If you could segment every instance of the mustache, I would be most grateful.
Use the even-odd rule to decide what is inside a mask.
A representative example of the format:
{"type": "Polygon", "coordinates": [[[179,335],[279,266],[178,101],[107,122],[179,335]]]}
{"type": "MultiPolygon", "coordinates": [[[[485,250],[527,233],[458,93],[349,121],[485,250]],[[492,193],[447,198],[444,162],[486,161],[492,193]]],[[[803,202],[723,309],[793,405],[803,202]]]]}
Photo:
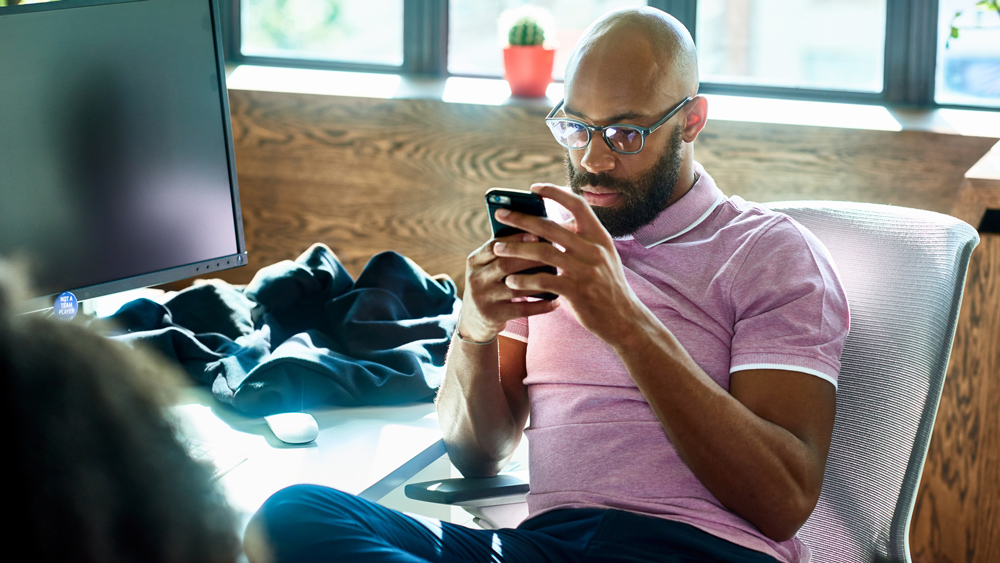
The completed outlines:
{"type": "Polygon", "coordinates": [[[580,188],[584,186],[601,187],[613,190],[619,192],[626,192],[630,191],[631,185],[626,181],[612,177],[604,173],[596,174],[577,169],[567,157],[567,164],[570,172],[569,177],[569,183],[572,188],[580,188]]]}

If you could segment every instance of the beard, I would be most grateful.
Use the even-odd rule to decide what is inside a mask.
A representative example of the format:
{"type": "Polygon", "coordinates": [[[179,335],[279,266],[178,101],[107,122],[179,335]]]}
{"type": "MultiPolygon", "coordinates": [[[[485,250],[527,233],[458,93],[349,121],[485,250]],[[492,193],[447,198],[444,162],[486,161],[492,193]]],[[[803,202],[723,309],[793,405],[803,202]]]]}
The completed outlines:
{"type": "MultiPolygon", "coordinates": [[[[574,193],[582,195],[582,186],[600,187],[613,190],[621,195],[621,203],[614,207],[591,206],[599,221],[613,238],[620,238],[632,234],[655,219],[666,207],[673,194],[675,186],[679,178],[683,137],[682,129],[679,125],[673,130],[669,147],[648,172],[633,180],[614,178],[606,174],[593,174],[576,168],[572,163],[567,149],[565,160],[570,186],[574,193]]],[[[593,139],[592,142],[603,142],[603,139],[593,139]]]]}

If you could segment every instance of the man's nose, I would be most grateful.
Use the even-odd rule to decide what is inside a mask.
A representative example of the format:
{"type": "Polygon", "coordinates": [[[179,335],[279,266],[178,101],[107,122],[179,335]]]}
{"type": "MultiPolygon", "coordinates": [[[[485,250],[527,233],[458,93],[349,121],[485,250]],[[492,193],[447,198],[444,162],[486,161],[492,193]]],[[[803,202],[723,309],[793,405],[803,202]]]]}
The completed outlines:
{"type": "Polygon", "coordinates": [[[598,135],[594,135],[588,145],[584,148],[583,155],[581,159],[581,165],[584,169],[593,174],[597,174],[610,171],[614,169],[616,162],[616,157],[614,153],[607,144],[602,136],[598,135]]]}

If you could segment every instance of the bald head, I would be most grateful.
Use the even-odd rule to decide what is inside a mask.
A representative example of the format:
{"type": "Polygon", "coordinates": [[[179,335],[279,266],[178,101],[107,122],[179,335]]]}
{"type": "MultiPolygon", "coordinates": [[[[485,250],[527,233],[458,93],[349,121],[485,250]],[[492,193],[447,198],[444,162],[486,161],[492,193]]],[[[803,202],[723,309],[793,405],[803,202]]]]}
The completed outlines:
{"type": "Polygon", "coordinates": [[[567,150],[567,170],[573,191],[589,198],[592,207],[606,229],[615,236],[631,233],[655,219],[661,211],[691,190],[696,178],[693,144],[707,121],[707,104],[704,97],[698,95],[698,72],[695,46],[686,28],[672,16],[652,7],[621,9],[605,15],[587,29],[578,43],[567,66],[564,99],[560,109],[566,117],[602,127],[605,132],[604,142],[589,141],[585,146],[567,150]],[[606,135],[616,123],[656,129],[644,136],[641,150],[634,153],[619,152],[606,135]]]}
{"type": "Polygon", "coordinates": [[[586,30],[576,47],[567,66],[565,83],[568,97],[572,96],[574,88],[586,87],[591,88],[600,84],[621,88],[638,89],[670,99],[677,99],[697,94],[699,81],[695,46],[687,29],[675,18],[655,8],[641,7],[618,10],[605,15],[586,30]]]}

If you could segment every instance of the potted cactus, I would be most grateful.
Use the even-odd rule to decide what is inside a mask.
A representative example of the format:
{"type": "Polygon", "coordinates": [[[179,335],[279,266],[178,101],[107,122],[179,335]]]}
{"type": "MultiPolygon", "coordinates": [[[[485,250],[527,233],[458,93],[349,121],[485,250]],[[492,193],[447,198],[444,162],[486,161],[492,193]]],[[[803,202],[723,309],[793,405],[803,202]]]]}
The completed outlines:
{"type": "Polygon", "coordinates": [[[546,90],[552,79],[552,73],[555,50],[550,39],[551,17],[541,8],[527,6],[506,12],[500,18],[501,33],[504,40],[504,60],[505,78],[509,83],[512,95],[522,97],[544,97],[546,90]]]}

